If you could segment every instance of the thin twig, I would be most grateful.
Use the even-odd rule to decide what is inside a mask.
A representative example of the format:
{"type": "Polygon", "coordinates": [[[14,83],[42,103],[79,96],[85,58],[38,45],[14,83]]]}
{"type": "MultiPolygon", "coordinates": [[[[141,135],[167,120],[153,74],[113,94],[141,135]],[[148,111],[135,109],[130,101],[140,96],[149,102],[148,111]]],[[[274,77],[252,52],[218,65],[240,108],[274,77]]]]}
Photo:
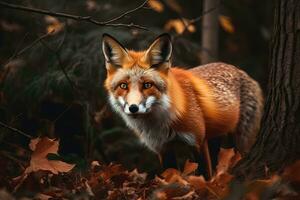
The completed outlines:
{"type": "Polygon", "coordinates": [[[24,41],[29,34],[29,32],[27,32],[17,46],[17,47],[14,52],[12,56],[10,56],[8,60],[6,61],[8,62],[3,62],[6,64],[1,64],[2,67],[3,65],[3,67],[9,63],[10,63],[11,60],[15,58],[18,53],[20,52],[19,48],[21,47],[24,42],[24,41]]]}
{"type": "Polygon", "coordinates": [[[118,20],[138,10],[144,8],[144,7],[147,3],[149,0],[145,0],[141,5],[133,9],[127,11],[119,16],[113,18],[107,21],[106,21],[102,23],[109,24],[118,20]]]}
{"type": "Polygon", "coordinates": [[[24,48],[16,54],[16,57],[20,56],[22,54],[26,51],[30,49],[36,44],[40,41],[44,39],[45,38],[51,34],[47,33],[41,36],[35,40],[29,45],[24,48]]]}
{"type": "Polygon", "coordinates": [[[13,60],[15,58],[16,58],[24,53],[28,50],[32,48],[34,46],[40,41],[50,35],[51,34],[47,33],[39,37],[31,43],[19,51],[14,53],[3,66],[4,66],[10,63],[12,59],[13,60]]]}
{"type": "Polygon", "coordinates": [[[30,139],[31,139],[33,138],[29,135],[20,130],[10,126],[0,121],[0,126],[1,126],[7,129],[12,131],[13,132],[20,134],[30,139]]]}
{"type": "Polygon", "coordinates": [[[47,43],[42,40],[41,39],[41,43],[56,56],[58,63],[58,64],[66,78],[70,85],[73,90],[77,89],[76,88],[76,85],[75,84],[71,79],[67,73],[68,72],[64,69],[66,68],[64,67],[59,53],[48,45],[47,43]]]}
{"type": "Polygon", "coordinates": [[[197,22],[201,20],[204,16],[205,15],[210,13],[219,8],[219,7],[221,3],[221,0],[220,3],[216,6],[207,10],[202,13],[202,15],[190,20],[189,23],[190,24],[196,23],[197,22]]]}
{"type": "Polygon", "coordinates": [[[12,9],[20,10],[24,11],[29,12],[46,15],[57,17],[61,17],[70,19],[78,21],[82,21],[94,24],[100,26],[109,26],[118,27],[135,28],[144,30],[148,30],[146,27],[132,23],[128,24],[117,23],[113,23],[122,18],[133,12],[134,12],[144,7],[144,6],[148,1],[148,0],[144,2],[141,5],[134,9],[128,11],[122,14],[107,21],[99,21],[92,18],[92,16],[82,16],[69,14],[67,13],[55,12],[48,10],[40,9],[36,8],[32,8],[24,6],[12,4],[1,1],[0,2],[0,6],[1,6],[12,9]]]}
{"type": "Polygon", "coordinates": [[[203,11],[203,13],[199,16],[195,18],[188,20],[188,23],[184,23],[185,28],[184,29],[183,33],[185,33],[188,29],[189,26],[201,20],[205,15],[210,13],[214,11],[219,8],[222,3],[222,0],[220,0],[219,4],[216,6],[207,10],[203,11]]]}
{"type": "Polygon", "coordinates": [[[69,106],[63,110],[52,122],[52,123],[56,123],[58,119],[59,120],[68,110],[70,110],[73,105],[74,104],[69,104],[71,105],[67,105],[69,106]]]}

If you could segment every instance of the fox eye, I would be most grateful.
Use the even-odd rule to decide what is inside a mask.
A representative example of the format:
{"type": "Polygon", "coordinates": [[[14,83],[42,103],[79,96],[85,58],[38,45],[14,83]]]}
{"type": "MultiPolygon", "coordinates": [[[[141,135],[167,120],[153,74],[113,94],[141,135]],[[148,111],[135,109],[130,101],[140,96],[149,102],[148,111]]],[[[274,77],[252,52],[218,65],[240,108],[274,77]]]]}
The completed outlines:
{"type": "Polygon", "coordinates": [[[148,82],[147,82],[143,84],[143,88],[146,89],[148,89],[152,87],[152,83],[148,82]]]}
{"type": "Polygon", "coordinates": [[[128,88],[128,84],[126,83],[122,83],[118,86],[122,89],[127,89],[128,88]]]}

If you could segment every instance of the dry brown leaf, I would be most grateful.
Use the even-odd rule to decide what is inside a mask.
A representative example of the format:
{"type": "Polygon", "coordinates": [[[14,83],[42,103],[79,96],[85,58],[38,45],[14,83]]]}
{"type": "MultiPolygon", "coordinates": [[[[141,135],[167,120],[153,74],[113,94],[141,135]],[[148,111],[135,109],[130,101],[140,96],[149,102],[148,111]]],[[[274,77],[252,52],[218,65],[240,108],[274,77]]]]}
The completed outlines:
{"type": "Polygon", "coordinates": [[[216,167],[216,176],[220,176],[219,175],[224,173],[228,171],[229,167],[230,167],[231,161],[235,154],[234,149],[234,148],[227,149],[221,148],[218,157],[218,165],[216,167]]]}
{"type": "Polygon", "coordinates": [[[196,163],[190,162],[188,159],[185,163],[184,169],[182,173],[182,175],[183,175],[185,176],[190,174],[196,171],[198,167],[198,164],[196,163]]]}
{"type": "Polygon", "coordinates": [[[167,182],[174,174],[179,175],[180,175],[180,173],[177,169],[171,168],[169,168],[165,170],[161,175],[167,182]]]}
{"type": "Polygon", "coordinates": [[[189,183],[181,176],[181,172],[178,171],[178,170],[171,168],[167,169],[161,174],[161,175],[167,183],[178,183],[183,185],[187,185],[189,183]]]}
{"type": "Polygon", "coordinates": [[[109,165],[105,168],[101,174],[101,176],[103,179],[105,181],[111,178],[112,177],[117,175],[123,173],[124,170],[123,169],[121,165],[119,164],[111,164],[109,165]]]}
{"type": "Polygon", "coordinates": [[[162,13],[164,9],[164,5],[158,0],[149,0],[148,3],[148,4],[151,8],[157,12],[161,13],[161,11],[162,13]]]}
{"type": "Polygon", "coordinates": [[[228,195],[230,191],[229,184],[233,178],[233,176],[226,172],[227,173],[223,173],[213,179],[211,182],[207,183],[207,187],[210,192],[219,198],[223,199],[224,198],[228,195]]]}
{"type": "Polygon", "coordinates": [[[233,168],[241,159],[242,158],[240,153],[236,151],[235,154],[231,159],[229,168],[233,168]]]}
{"type": "Polygon", "coordinates": [[[171,183],[178,183],[182,185],[188,185],[188,183],[181,175],[175,174],[171,177],[170,178],[168,182],[171,183]]]}
{"type": "Polygon", "coordinates": [[[230,18],[226,16],[222,15],[219,16],[219,21],[221,26],[224,30],[225,31],[229,33],[234,33],[235,31],[235,29],[232,23],[230,18]]]}
{"type": "Polygon", "coordinates": [[[64,23],[61,22],[56,18],[52,16],[45,16],[45,20],[47,24],[47,27],[46,32],[49,34],[53,35],[58,33],[62,31],[64,27],[64,23]]]}
{"type": "Polygon", "coordinates": [[[132,170],[134,171],[129,172],[129,175],[134,178],[132,179],[136,182],[141,182],[145,181],[147,177],[147,173],[139,173],[137,169],[132,170]]]}
{"type": "Polygon", "coordinates": [[[203,190],[206,186],[206,182],[204,177],[202,176],[189,176],[188,175],[187,180],[191,186],[192,185],[196,190],[203,190]]]}
{"type": "Polygon", "coordinates": [[[50,171],[54,174],[58,174],[60,172],[69,172],[76,165],[72,164],[69,164],[62,161],[56,160],[48,160],[47,155],[51,153],[52,154],[57,154],[59,146],[59,141],[45,137],[44,138],[40,138],[32,139],[29,145],[30,148],[33,152],[31,156],[30,165],[26,169],[24,173],[27,174],[37,171],[42,170],[50,171]]]}
{"type": "Polygon", "coordinates": [[[164,186],[163,186],[156,191],[154,191],[154,195],[152,199],[164,200],[169,199],[189,199],[188,197],[194,194],[194,192],[189,189],[191,188],[177,184],[169,184],[164,186]]]}
{"type": "Polygon", "coordinates": [[[160,200],[167,200],[167,198],[168,200],[167,195],[165,191],[160,191],[155,194],[155,199],[160,200]]]}
{"type": "Polygon", "coordinates": [[[165,24],[164,29],[167,31],[175,30],[176,33],[181,34],[186,30],[190,32],[195,32],[196,30],[195,26],[191,24],[189,25],[188,24],[189,24],[188,20],[184,19],[173,19],[171,20],[170,20],[165,24]],[[187,24],[189,26],[187,27],[186,29],[187,24]]]}

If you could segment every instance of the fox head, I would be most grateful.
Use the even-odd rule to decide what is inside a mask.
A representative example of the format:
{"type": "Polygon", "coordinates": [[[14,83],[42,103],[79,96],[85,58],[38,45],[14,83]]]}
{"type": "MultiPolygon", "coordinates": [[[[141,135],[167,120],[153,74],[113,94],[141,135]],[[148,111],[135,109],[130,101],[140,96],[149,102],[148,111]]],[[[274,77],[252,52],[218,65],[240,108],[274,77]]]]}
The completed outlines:
{"type": "Polygon", "coordinates": [[[102,49],[104,56],[107,73],[107,77],[105,81],[105,88],[107,89],[109,96],[109,100],[114,109],[122,114],[133,116],[139,114],[148,114],[155,111],[155,109],[168,109],[169,105],[169,99],[167,94],[168,84],[168,73],[171,66],[170,60],[172,51],[172,46],[170,36],[167,34],[163,34],[156,38],[146,51],[136,51],[128,50],[114,38],[107,34],[103,34],[102,49]]]}

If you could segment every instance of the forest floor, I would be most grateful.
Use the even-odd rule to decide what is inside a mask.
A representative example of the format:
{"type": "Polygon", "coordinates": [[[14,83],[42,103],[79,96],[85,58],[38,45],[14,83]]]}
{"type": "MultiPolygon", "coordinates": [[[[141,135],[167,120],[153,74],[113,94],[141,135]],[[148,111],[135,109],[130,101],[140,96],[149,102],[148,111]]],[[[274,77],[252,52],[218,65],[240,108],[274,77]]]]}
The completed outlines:
{"type": "Polygon", "coordinates": [[[268,174],[266,179],[239,182],[229,172],[242,157],[232,149],[221,149],[219,155],[219,159],[215,174],[212,179],[208,181],[202,176],[195,175],[198,164],[186,160],[184,170],[168,169],[153,178],[148,177],[146,173],[139,173],[136,169],[132,171],[128,171],[118,164],[112,164],[106,165],[96,161],[91,162],[89,167],[84,172],[77,170],[76,166],[62,161],[49,158],[49,154],[57,155],[59,147],[59,141],[44,137],[45,138],[32,139],[29,145],[30,153],[26,167],[7,156],[0,156],[0,163],[1,168],[0,175],[0,199],[10,200],[17,199],[53,200],[60,199],[128,199],[132,200],[155,199],[161,200],[174,199],[207,199],[211,200],[228,199],[245,199],[249,200],[266,199],[300,199],[300,161],[296,162],[292,165],[286,168],[280,175],[276,174],[268,174]],[[17,177],[10,177],[6,172],[13,164],[22,173],[17,177]]]}

